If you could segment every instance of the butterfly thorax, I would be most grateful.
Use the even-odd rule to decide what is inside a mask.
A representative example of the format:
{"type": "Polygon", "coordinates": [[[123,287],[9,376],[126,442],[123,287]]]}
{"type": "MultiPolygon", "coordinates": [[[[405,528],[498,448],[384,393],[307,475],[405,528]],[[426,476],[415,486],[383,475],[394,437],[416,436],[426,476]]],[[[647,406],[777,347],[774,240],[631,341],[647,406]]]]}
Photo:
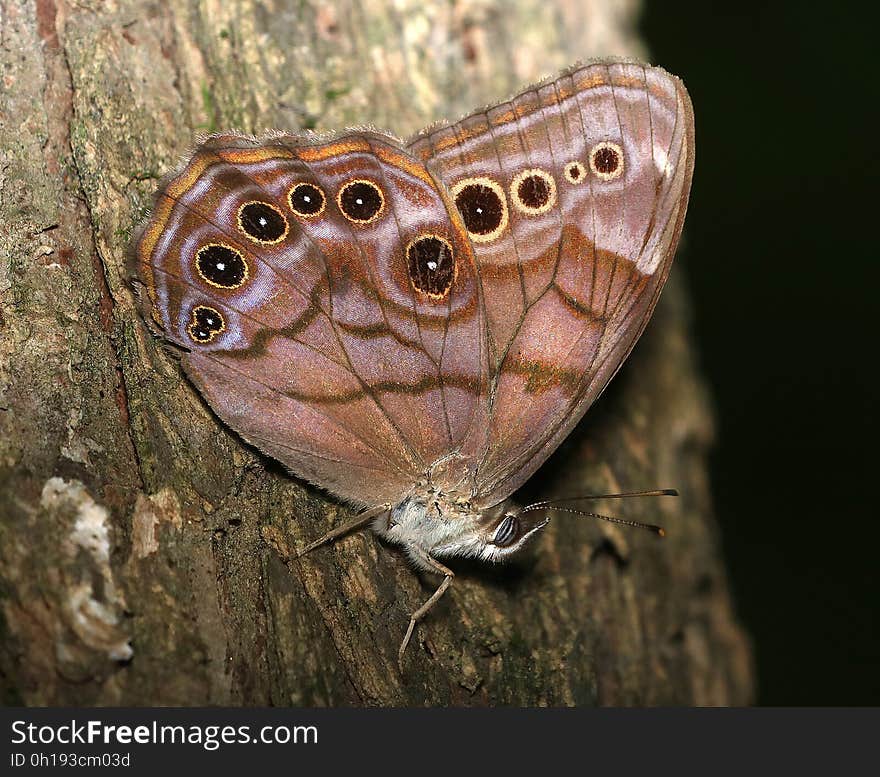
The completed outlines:
{"type": "Polygon", "coordinates": [[[485,509],[476,507],[470,494],[453,491],[444,491],[433,486],[420,484],[403,500],[377,519],[373,526],[374,530],[386,539],[403,546],[417,565],[424,566],[422,554],[438,557],[459,556],[477,558],[487,561],[499,561],[519,549],[529,537],[546,524],[547,519],[521,515],[519,506],[509,500],[485,509]]]}

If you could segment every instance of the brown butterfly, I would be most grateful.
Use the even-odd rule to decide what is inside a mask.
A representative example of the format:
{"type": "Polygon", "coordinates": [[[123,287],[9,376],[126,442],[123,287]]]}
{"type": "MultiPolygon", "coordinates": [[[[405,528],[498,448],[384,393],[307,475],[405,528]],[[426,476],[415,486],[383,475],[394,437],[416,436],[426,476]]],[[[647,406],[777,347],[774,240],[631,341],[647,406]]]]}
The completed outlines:
{"type": "Polygon", "coordinates": [[[382,132],[349,131],[330,137],[279,133],[257,139],[229,133],[209,137],[162,187],[134,247],[145,315],[154,328],[183,350],[182,367],[218,416],[246,440],[308,481],[365,510],[353,524],[332,532],[305,550],[367,522],[386,539],[401,544],[417,566],[444,576],[438,590],[412,617],[400,651],[401,657],[416,624],[449,586],[454,575],[437,557],[466,556],[497,561],[515,552],[548,521],[540,509],[521,509],[508,499],[561,442],[616,373],[643,330],[665,282],[684,220],[694,161],[693,113],[683,83],[663,70],[633,62],[597,62],[577,67],[457,123],[428,128],[406,144],[382,132]]]}

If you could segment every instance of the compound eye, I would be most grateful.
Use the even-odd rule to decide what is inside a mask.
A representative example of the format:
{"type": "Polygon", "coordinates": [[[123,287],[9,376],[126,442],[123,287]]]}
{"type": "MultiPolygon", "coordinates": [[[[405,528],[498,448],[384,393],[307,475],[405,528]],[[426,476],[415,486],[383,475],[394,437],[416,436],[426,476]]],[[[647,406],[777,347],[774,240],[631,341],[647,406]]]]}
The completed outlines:
{"type": "Polygon", "coordinates": [[[519,533],[519,521],[514,515],[507,515],[499,525],[495,532],[492,543],[499,547],[506,547],[511,545],[516,539],[519,533]]]}

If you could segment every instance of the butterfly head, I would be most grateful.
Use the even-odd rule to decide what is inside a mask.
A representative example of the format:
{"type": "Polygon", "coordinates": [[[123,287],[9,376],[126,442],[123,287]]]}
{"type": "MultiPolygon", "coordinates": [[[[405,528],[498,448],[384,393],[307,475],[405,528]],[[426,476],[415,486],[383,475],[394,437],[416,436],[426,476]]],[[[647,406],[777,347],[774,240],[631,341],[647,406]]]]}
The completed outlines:
{"type": "Polygon", "coordinates": [[[501,561],[519,551],[550,520],[540,511],[524,511],[509,501],[484,510],[475,509],[467,500],[456,499],[446,494],[434,494],[429,498],[410,497],[399,504],[375,527],[380,534],[392,541],[408,546],[414,546],[435,557],[467,557],[490,561],[501,561]]]}
{"type": "Polygon", "coordinates": [[[548,516],[536,511],[520,511],[519,507],[507,504],[507,509],[502,510],[500,519],[483,514],[480,519],[486,526],[476,539],[481,546],[477,555],[485,560],[499,561],[519,551],[531,537],[546,526],[549,521],[548,516]]]}

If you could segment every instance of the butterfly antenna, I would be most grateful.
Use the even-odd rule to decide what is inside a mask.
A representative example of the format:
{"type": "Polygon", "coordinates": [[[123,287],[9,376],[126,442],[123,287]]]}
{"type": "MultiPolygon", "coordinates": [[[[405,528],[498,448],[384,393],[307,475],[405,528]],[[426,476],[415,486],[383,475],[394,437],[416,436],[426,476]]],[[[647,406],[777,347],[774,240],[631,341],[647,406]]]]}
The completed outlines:
{"type": "Polygon", "coordinates": [[[537,510],[551,510],[595,518],[611,523],[649,530],[661,537],[665,537],[665,530],[659,526],[597,513],[589,512],[563,506],[561,503],[583,500],[642,497],[647,496],[679,496],[677,489],[654,489],[650,490],[599,495],[586,495],[571,497],[562,497],[533,503],[524,508],[521,512],[525,512],[537,510]]]}
{"type": "Polygon", "coordinates": [[[583,495],[567,497],[560,497],[533,503],[524,508],[522,512],[529,511],[535,509],[551,508],[555,505],[559,503],[583,500],[589,500],[623,498],[643,497],[650,496],[679,496],[679,492],[675,489],[654,489],[651,490],[594,495],[583,495]]]}
{"type": "Polygon", "coordinates": [[[577,515],[596,518],[610,523],[649,530],[661,537],[666,537],[665,529],[657,525],[590,512],[583,511],[575,509],[551,505],[547,505],[543,503],[537,503],[523,509],[520,514],[527,511],[542,509],[553,510],[559,512],[564,512],[577,515]]]}

